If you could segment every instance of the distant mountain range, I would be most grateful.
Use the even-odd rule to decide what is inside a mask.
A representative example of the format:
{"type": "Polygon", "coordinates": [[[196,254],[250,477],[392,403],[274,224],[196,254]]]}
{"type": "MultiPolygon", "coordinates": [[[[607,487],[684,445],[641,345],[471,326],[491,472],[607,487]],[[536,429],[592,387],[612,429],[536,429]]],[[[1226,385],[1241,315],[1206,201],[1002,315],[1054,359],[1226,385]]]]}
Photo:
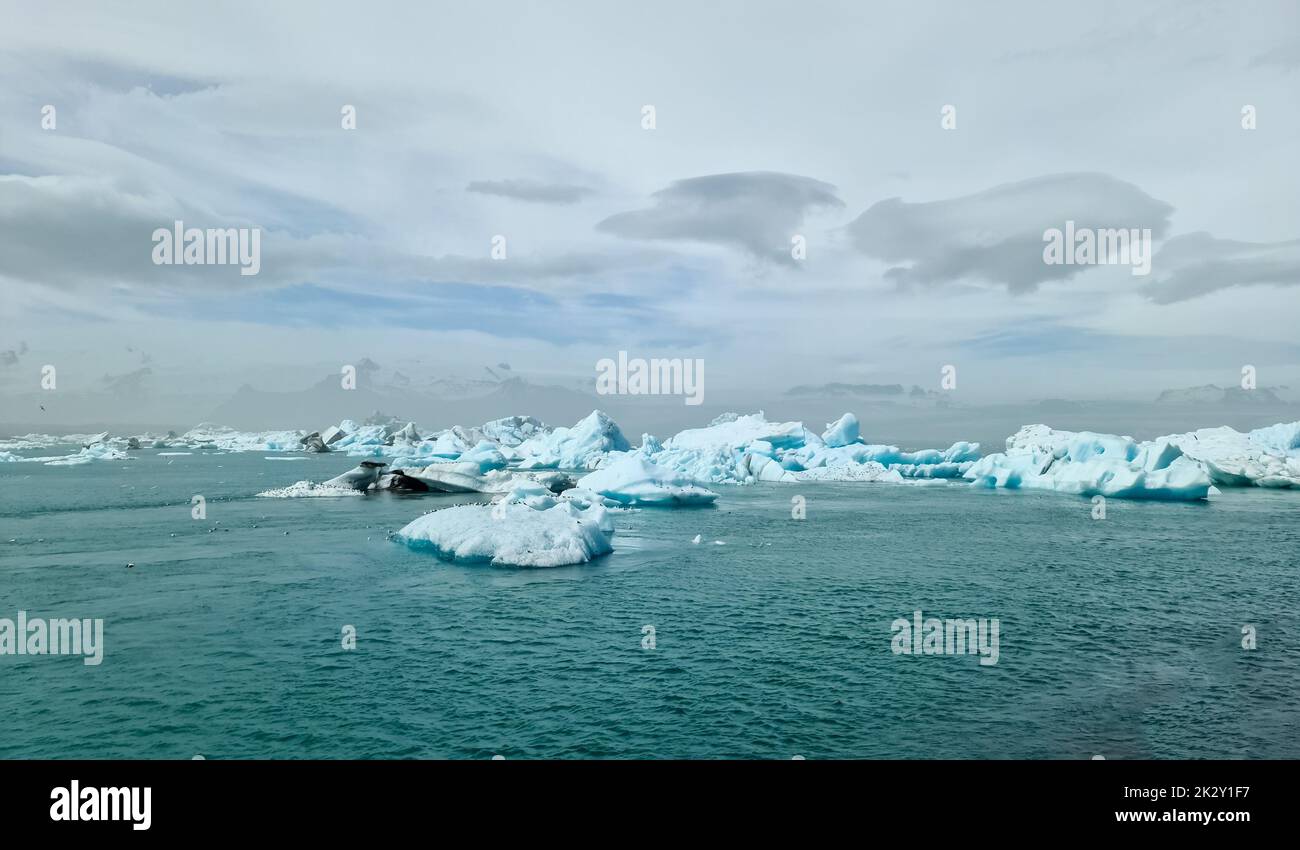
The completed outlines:
{"type": "Polygon", "coordinates": [[[1161,392],[1154,402],[1158,404],[1194,404],[1253,405],[1286,404],[1292,401],[1290,389],[1286,386],[1268,387],[1260,387],[1248,390],[1237,387],[1222,387],[1212,384],[1179,389],[1171,389],[1161,392]]]}
{"type": "Polygon", "coordinates": [[[854,384],[833,382],[819,385],[798,385],[786,391],[784,395],[790,398],[807,398],[830,399],[835,398],[903,402],[942,402],[946,400],[939,391],[926,390],[916,385],[906,388],[901,384],[854,384]]]}

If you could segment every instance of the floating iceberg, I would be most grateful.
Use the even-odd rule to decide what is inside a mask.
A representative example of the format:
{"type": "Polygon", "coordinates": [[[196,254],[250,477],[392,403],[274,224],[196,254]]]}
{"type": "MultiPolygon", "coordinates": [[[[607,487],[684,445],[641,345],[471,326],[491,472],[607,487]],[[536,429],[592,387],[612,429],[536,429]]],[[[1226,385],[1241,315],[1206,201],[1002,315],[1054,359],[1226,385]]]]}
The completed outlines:
{"type": "Polygon", "coordinates": [[[958,478],[979,455],[979,444],[962,442],[944,450],[901,451],[897,446],[862,444],[856,417],[847,413],[828,427],[823,438],[797,422],[771,423],[761,413],[745,415],[723,414],[705,428],[685,430],[661,444],[646,436],[638,452],[653,463],[676,471],[695,480],[708,483],[796,482],[800,480],[893,481],[897,477],[936,478],[958,478]],[[857,470],[851,468],[873,463],[898,472],[898,476],[881,476],[875,469],[857,470]],[[799,473],[824,467],[844,467],[841,471],[801,477],[799,473]]]}
{"type": "Polygon", "coordinates": [[[323,483],[322,487],[347,488],[359,491],[365,491],[378,484],[383,473],[383,468],[388,465],[382,462],[362,461],[357,467],[323,483]]]}
{"type": "Polygon", "coordinates": [[[530,416],[513,416],[487,422],[481,429],[486,438],[495,442],[500,446],[512,448],[534,437],[546,434],[550,430],[539,420],[530,416]]]}
{"type": "Polygon", "coordinates": [[[1040,424],[1024,427],[1007,439],[1007,452],[988,455],[972,465],[963,475],[976,487],[1049,490],[1086,496],[1099,495],[1120,498],[1174,500],[1197,500],[1206,498],[1213,483],[1205,469],[1168,440],[1139,443],[1128,437],[1100,433],[1057,431],[1040,424]]]}
{"type": "Polygon", "coordinates": [[[132,458],[124,450],[118,449],[106,442],[96,442],[81,449],[79,453],[60,458],[46,459],[44,465],[49,466],[68,466],[88,464],[96,460],[123,460],[132,458]]]}
{"type": "Polygon", "coordinates": [[[627,455],[579,479],[576,487],[610,498],[621,504],[631,506],[679,506],[712,504],[717,498],[717,494],[700,486],[694,481],[679,473],[661,467],[635,455],[627,455]]]}
{"type": "Polygon", "coordinates": [[[412,469],[405,472],[408,476],[422,482],[435,492],[459,493],[497,493],[504,492],[511,486],[514,476],[509,473],[497,471],[484,472],[478,463],[453,461],[431,464],[421,469],[412,469]]]}
{"type": "Polygon", "coordinates": [[[472,463],[477,464],[481,472],[504,468],[507,464],[507,460],[495,444],[487,440],[482,440],[471,449],[460,455],[458,462],[463,463],[472,463]]]}
{"type": "Polygon", "coordinates": [[[822,435],[822,441],[829,447],[834,448],[850,445],[860,441],[860,424],[856,416],[851,413],[846,413],[834,423],[829,423],[826,430],[822,435]]]}
{"type": "Polygon", "coordinates": [[[385,441],[388,445],[393,445],[401,443],[413,443],[420,442],[422,438],[419,435],[414,422],[408,422],[404,427],[388,435],[385,441]]]}
{"type": "Polygon", "coordinates": [[[1188,433],[1159,437],[1156,442],[1166,442],[1178,447],[1185,456],[1199,463],[1217,486],[1255,486],[1275,488],[1300,487],[1300,422],[1278,424],[1243,433],[1229,427],[1207,428],[1188,433]]]}
{"type": "Polygon", "coordinates": [[[464,562],[527,567],[551,567],[584,563],[612,551],[613,523],[607,511],[596,505],[584,511],[568,502],[539,511],[520,503],[502,503],[493,506],[463,505],[439,510],[417,518],[395,534],[395,538],[414,549],[428,549],[442,557],[464,562]]]}
{"type": "Polygon", "coordinates": [[[630,445],[615,422],[604,413],[597,409],[571,428],[557,428],[552,431],[531,437],[514,447],[515,454],[524,460],[518,464],[521,469],[594,469],[607,453],[629,451],[630,445]]]}
{"type": "Polygon", "coordinates": [[[301,438],[300,442],[304,451],[315,453],[324,453],[330,451],[319,432],[313,432],[301,438]]]}

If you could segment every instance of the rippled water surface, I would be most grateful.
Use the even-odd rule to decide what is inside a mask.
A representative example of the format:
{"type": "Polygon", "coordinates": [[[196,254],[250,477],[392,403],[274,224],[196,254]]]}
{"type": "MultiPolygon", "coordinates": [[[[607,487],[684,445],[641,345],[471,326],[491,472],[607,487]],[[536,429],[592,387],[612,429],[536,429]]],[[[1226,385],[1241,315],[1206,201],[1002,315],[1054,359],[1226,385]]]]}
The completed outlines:
{"type": "Polygon", "coordinates": [[[1299,493],[1233,490],[1211,504],[1109,503],[1106,520],[1094,520],[1087,500],[1059,495],[862,484],[724,487],[716,509],[621,513],[613,555],[581,567],[533,570],[454,565],[401,547],[385,537],[425,510],[475,498],[439,496],[268,500],[255,493],[306,478],[321,480],[354,465],[342,456],[271,462],[260,454],[165,456],[142,450],[132,460],[71,467],[0,463],[0,617],[103,617],[106,649],[103,665],[88,668],[77,657],[0,657],[0,756],[72,758],[429,757],[775,758],[974,757],[1300,757],[1299,493]],[[927,616],[1000,618],[1000,658],[984,668],[973,657],[899,656],[891,652],[891,622],[920,608],[927,616]],[[190,518],[193,494],[207,498],[207,521],[190,518]],[[339,645],[344,624],[357,627],[356,651],[339,645]],[[791,497],[807,498],[807,519],[791,519],[791,497]],[[1245,624],[1258,631],[1258,650],[1241,649],[1245,624]],[[641,648],[645,625],[655,626],[656,648],[641,648]]]}

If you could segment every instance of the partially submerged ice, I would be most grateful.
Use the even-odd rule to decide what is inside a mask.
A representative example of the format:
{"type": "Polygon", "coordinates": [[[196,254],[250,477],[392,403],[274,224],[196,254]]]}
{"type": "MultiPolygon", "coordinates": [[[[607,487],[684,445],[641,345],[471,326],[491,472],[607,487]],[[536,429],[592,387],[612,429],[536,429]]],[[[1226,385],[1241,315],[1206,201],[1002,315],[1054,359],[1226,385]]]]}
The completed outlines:
{"type": "Polygon", "coordinates": [[[971,466],[963,475],[976,487],[1049,490],[1085,496],[1170,500],[1198,500],[1207,497],[1214,482],[1201,464],[1185,455],[1177,445],[1166,439],[1140,443],[1128,437],[1090,432],[1057,431],[1040,424],[1023,427],[1007,440],[1007,451],[986,456],[971,466]]]}
{"type": "Polygon", "coordinates": [[[577,480],[577,487],[600,495],[626,506],[695,506],[712,504],[719,495],[699,485],[693,480],[677,472],[659,466],[637,455],[625,455],[577,480]]]}
{"type": "Polygon", "coordinates": [[[553,567],[584,563],[611,552],[614,527],[608,512],[598,505],[583,510],[566,501],[544,510],[537,510],[524,504],[504,502],[496,505],[462,505],[435,511],[417,518],[395,534],[395,538],[414,549],[432,551],[441,557],[461,562],[526,567],[553,567]]]}

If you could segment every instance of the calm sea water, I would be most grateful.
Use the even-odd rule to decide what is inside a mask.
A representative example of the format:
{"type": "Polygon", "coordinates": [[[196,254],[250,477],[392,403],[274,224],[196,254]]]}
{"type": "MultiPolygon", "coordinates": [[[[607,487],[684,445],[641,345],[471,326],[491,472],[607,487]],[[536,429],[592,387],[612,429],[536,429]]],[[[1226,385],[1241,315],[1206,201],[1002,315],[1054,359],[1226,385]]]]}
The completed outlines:
{"type": "Polygon", "coordinates": [[[1105,521],[1092,520],[1089,501],[1067,496],[860,484],[724,487],[716,509],[619,514],[615,554],[581,567],[533,570],[454,565],[390,542],[385,535],[426,510],[475,498],[419,496],[279,500],[254,497],[266,488],[335,475],[356,461],[336,456],[272,462],[259,453],[165,457],[143,450],[132,460],[68,467],[0,463],[0,616],[103,617],[106,649],[103,665],[88,668],[76,657],[0,657],[0,757],[65,758],[488,758],[792,758],[1092,758],[1300,757],[1299,493],[1231,490],[1212,504],[1109,503],[1105,521]],[[975,657],[897,656],[890,651],[891,622],[918,609],[937,617],[999,617],[1000,662],[982,668],[975,657]],[[190,518],[194,493],[207,498],[207,521],[190,518]],[[1245,623],[1257,627],[1258,650],[1240,647],[1245,623]],[[344,624],[357,627],[356,651],[340,647],[344,624]],[[794,494],[807,498],[807,519],[790,518],[794,494]],[[641,648],[644,625],[655,626],[656,649],[641,648]]]}

